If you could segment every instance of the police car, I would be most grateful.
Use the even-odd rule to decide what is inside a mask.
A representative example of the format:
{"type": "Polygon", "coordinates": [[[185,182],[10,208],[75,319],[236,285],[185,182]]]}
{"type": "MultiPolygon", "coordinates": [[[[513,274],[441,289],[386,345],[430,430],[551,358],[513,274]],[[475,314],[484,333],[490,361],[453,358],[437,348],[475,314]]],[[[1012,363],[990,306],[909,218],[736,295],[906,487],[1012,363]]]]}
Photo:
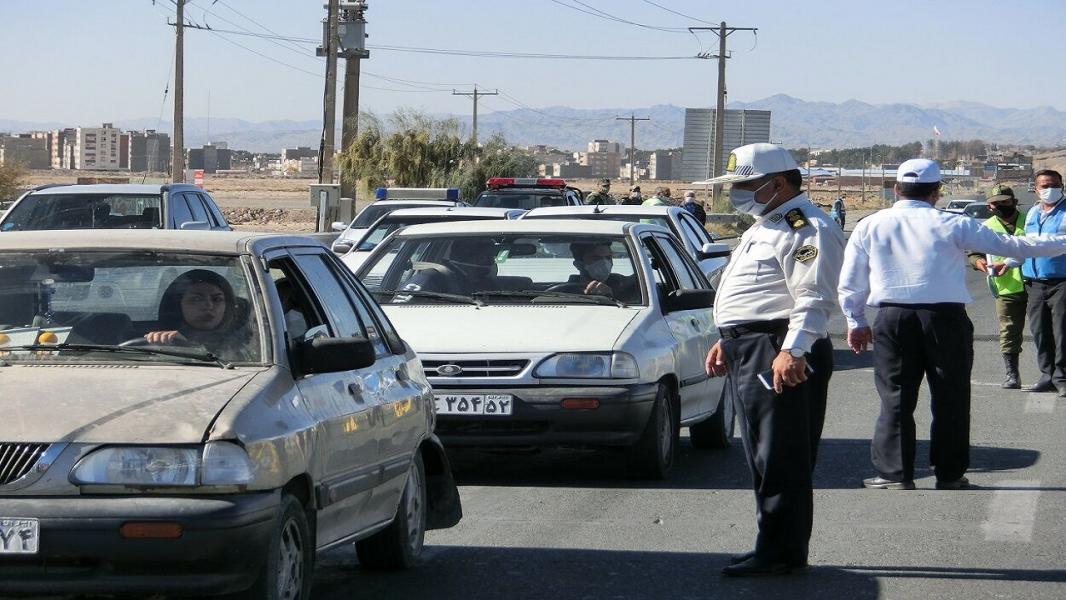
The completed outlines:
{"type": "Polygon", "coordinates": [[[734,422],[731,404],[722,401],[723,379],[708,377],[704,369],[705,353],[719,339],[711,316],[714,293],[703,274],[672,233],[661,226],[630,222],[544,219],[422,224],[405,227],[380,244],[356,273],[418,354],[434,391],[438,418],[436,431],[447,447],[514,447],[547,446],[613,447],[627,452],[631,473],[665,479],[671,471],[682,427],[688,426],[691,443],[698,448],[728,445],[734,422]]]}
{"type": "Polygon", "coordinates": [[[506,178],[498,177],[488,179],[486,183],[488,189],[482,192],[473,202],[473,206],[486,207],[514,208],[528,210],[541,207],[578,206],[584,204],[580,190],[567,185],[566,180],[555,178],[506,178]]]}

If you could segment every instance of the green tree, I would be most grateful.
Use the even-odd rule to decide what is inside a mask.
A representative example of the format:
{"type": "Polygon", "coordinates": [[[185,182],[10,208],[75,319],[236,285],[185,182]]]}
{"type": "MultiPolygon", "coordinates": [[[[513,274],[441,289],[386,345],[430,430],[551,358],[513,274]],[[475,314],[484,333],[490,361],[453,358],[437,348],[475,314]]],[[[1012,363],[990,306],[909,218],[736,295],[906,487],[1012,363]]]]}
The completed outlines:
{"type": "Polygon", "coordinates": [[[9,200],[13,200],[21,193],[28,172],[26,168],[22,163],[13,162],[9,163],[0,164],[0,202],[9,200]]]}
{"type": "Polygon", "coordinates": [[[459,187],[461,198],[473,199],[485,189],[487,179],[493,177],[532,177],[537,175],[537,162],[533,156],[507,144],[502,134],[496,133],[489,138],[482,148],[476,150],[480,160],[470,160],[465,162],[462,168],[452,180],[452,185],[459,187]]]}

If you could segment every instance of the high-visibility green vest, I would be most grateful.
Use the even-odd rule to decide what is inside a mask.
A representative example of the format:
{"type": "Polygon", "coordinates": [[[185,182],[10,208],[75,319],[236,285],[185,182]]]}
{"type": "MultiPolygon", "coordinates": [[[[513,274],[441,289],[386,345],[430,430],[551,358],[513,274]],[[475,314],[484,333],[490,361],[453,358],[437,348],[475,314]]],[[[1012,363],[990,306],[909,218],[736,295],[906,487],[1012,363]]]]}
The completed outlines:
{"type": "MultiPolygon", "coordinates": [[[[1020,267],[1008,268],[1003,275],[991,278],[991,283],[997,295],[1007,295],[1020,293],[1024,291],[1024,286],[1020,267]]],[[[1007,233],[1005,226],[995,215],[984,221],[984,225],[997,232],[1003,234],[1007,233]]],[[[1019,210],[1016,214],[1014,236],[1025,236],[1025,215],[1019,210]]],[[[992,262],[1003,262],[1004,257],[992,256],[992,262]]]]}

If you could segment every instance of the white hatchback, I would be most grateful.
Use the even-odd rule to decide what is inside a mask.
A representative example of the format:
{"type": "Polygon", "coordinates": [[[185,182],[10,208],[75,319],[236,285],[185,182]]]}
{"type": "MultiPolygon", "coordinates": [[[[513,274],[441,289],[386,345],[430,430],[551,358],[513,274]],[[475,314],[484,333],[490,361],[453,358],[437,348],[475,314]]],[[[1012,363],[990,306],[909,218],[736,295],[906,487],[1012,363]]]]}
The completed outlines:
{"type": "Polygon", "coordinates": [[[713,291],[704,275],[671,232],[659,226],[628,222],[542,219],[415,225],[402,229],[378,247],[356,273],[419,355],[435,393],[439,434],[447,446],[603,446],[627,448],[633,471],[646,476],[666,477],[673,463],[681,426],[689,426],[692,443],[700,448],[727,445],[733,425],[732,406],[722,400],[722,379],[709,379],[704,370],[705,354],[718,337],[712,318],[713,291]]]}

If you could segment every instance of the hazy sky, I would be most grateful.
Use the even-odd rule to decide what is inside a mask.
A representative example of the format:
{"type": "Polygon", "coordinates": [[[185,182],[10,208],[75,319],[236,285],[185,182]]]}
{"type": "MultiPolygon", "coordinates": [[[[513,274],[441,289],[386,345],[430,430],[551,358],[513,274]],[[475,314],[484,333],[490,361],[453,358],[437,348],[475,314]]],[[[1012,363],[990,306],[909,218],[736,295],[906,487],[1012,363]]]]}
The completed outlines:
{"type": "MultiPolygon", "coordinates": [[[[955,0],[886,2],[765,0],[714,2],[706,0],[655,0],[657,4],[708,22],[759,28],[757,39],[748,32],[737,32],[728,39],[733,58],[728,63],[729,99],[749,102],[780,92],[808,100],[929,103],[963,100],[1020,108],[1047,105],[1066,110],[1066,79],[1061,76],[1064,46],[1062,0],[955,0]]],[[[173,56],[173,29],[165,23],[174,6],[166,0],[63,0],[0,0],[0,56],[5,57],[0,86],[0,118],[81,124],[158,115],[173,56]]],[[[511,59],[444,56],[372,49],[365,72],[433,84],[434,92],[364,75],[360,106],[385,113],[401,105],[457,114],[469,111],[470,99],[450,96],[452,86],[498,88],[511,96],[484,99],[482,111],[515,108],[510,99],[535,107],[562,105],[585,108],[637,107],[668,103],[684,106],[710,106],[713,102],[716,60],[684,60],[644,62],[511,59]]],[[[640,0],[369,0],[368,44],[453,49],[609,55],[690,55],[718,47],[715,35],[660,31],[592,16],[561,5],[590,6],[627,20],[665,28],[704,24],[640,0]]],[[[186,116],[205,116],[210,91],[212,116],[255,120],[320,118],[325,59],[314,58],[314,43],[274,41],[202,31],[186,33],[186,116]],[[306,71],[283,66],[235,44],[306,71]]],[[[259,24],[287,37],[319,39],[324,0],[193,0],[186,13],[193,21],[220,29],[265,31],[259,24]]],[[[168,98],[164,115],[168,119],[172,109],[168,98]]]]}

